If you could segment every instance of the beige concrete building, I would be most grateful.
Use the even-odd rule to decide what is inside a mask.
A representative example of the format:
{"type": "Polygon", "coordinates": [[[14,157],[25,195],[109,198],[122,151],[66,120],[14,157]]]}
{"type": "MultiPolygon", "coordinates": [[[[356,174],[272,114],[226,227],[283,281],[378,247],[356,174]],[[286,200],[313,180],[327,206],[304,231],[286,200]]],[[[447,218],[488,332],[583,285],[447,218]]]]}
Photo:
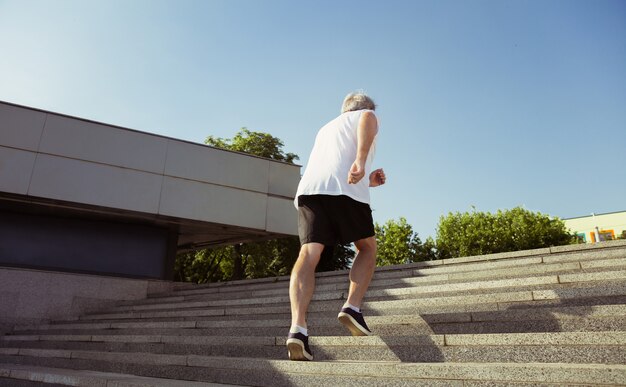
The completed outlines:
{"type": "Polygon", "coordinates": [[[292,203],[300,176],[300,166],[219,149],[203,145],[36,109],[0,102],[0,266],[33,268],[140,278],[171,279],[176,252],[223,244],[268,239],[297,234],[297,214],[292,203]]]}
{"type": "Polygon", "coordinates": [[[564,219],[565,224],[571,231],[576,233],[581,239],[587,243],[593,243],[601,241],[611,240],[624,237],[626,232],[626,211],[601,214],[592,214],[587,216],[567,219],[564,219]]]}

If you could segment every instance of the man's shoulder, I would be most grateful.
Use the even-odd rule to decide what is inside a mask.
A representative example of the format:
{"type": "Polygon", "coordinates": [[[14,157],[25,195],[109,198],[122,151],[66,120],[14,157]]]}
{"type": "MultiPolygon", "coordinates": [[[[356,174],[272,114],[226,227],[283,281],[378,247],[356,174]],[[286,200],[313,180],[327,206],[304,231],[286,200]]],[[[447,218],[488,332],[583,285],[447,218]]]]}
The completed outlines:
{"type": "Polygon", "coordinates": [[[366,119],[375,119],[377,118],[375,112],[372,110],[361,110],[361,112],[362,116],[366,119]]]}

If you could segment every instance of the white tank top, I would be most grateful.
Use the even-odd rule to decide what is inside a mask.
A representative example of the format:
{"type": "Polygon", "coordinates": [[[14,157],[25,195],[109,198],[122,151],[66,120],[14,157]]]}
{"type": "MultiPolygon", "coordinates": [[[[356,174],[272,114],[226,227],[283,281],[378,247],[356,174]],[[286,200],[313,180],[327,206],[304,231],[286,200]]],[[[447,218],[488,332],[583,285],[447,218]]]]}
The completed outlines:
{"type": "Polygon", "coordinates": [[[374,157],[376,137],[373,142],[366,161],[364,178],[357,184],[348,184],[348,175],[357,153],[357,130],[361,115],[365,110],[358,110],[344,113],[323,126],[318,133],[304,173],[298,187],[295,202],[297,208],[297,196],[318,194],[333,195],[346,195],[357,201],[370,204],[369,186],[369,175],[371,171],[371,165],[374,157]]]}

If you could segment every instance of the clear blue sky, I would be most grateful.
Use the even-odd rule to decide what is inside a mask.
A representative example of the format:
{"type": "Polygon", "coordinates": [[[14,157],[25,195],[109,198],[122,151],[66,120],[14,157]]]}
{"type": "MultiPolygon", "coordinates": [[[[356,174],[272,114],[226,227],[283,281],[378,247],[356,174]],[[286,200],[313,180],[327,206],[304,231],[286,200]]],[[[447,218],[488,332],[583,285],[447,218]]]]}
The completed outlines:
{"type": "Polygon", "coordinates": [[[339,113],[342,98],[351,90],[363,89],[377,101],[380,127],[376,165],[386,169],[389,184],[373,191],[372,205],[376,222],[405,217],[422,239],[434,234],[440,215],[466,210],[494,211],[518,206],[563,218],[626,210],[626,1],[591,0],[483,1],[264,1],[49,0],[0,0],[0,100],[16,103],[201,143],[207,135],[231,138],[241,127],[268,132],[284,140],[285,151],[297,153],[305,166],[317,129],[339,113]]]}

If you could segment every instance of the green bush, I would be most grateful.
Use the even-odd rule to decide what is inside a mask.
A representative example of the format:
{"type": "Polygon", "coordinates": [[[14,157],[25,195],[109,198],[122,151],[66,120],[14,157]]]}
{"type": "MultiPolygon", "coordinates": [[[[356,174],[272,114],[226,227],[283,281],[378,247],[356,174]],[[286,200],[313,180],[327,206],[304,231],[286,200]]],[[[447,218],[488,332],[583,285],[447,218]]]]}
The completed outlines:
{"type": "Polygon", "coordinates": [[[574,236],[568,232],[563,221],[543,214],[517,207],[510,210],[500,210],[496,213],[480,212],[475,211],[462,213],[450,213],[446,216],[441,216],[437,231],[436,246],[438,257],[444,258],[479,255],[539,248],[569,244],[575,240],[574,236]]]}
{"type": "Polygon", "coordinates": [[[377,266],[382,266],[400,264],[436,259],[435,243],[429,237],[426,242],[422,243],[417,233],[414,232],[411,225],[407,223],[406,218],[400,217],[398,221],[394,220],[389,220],[383,225],[376,223],[375,228],[378,252],[377,253],[377,266]]]}

